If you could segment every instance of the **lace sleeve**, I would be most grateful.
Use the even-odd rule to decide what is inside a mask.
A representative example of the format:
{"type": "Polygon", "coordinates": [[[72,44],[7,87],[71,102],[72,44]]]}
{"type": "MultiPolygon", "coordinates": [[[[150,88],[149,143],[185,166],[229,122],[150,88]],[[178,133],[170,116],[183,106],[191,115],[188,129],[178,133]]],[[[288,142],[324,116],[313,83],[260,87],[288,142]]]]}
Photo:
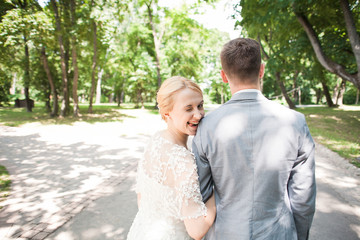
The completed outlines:
{"type": "Polygon", "coordinates": [[[182,220],[192,218],[196,218],[201,216],[205,216],[207,210],[205,205],[202,200],[198,179],[197,168],[195,163],[195,159],[191,152],[190,152],[185,149],[184,150],[177,160],[175,171],[176,177],[176,194],[180,205],[179,212],[179,218],[182,220]]]}

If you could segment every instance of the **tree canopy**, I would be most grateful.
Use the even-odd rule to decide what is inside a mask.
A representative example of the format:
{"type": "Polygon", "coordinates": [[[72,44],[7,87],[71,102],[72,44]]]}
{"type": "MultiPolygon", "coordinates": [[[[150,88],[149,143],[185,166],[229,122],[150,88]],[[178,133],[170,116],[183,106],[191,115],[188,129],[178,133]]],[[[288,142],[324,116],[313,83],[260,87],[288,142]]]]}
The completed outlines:
{"type": "MultiPolygon", "coordinates": [[[[268,85],[272,86],[277,85],[287,100],[288,104],[292,107],[291,99],[286,96],[288,90],[293,90],[300,86],[304,90],[311,89],[316,92],[318,87],[322,88],[323,93],[329,106],[335,105],[339,96],[339,81],[343,87],[346,83],[350,83],[349,90],[358,90],[360,86],[360,77],[359,47],[359,33],[356,28],[360,25],[359,1],[342,0],[338,1],[320,0],[300,1],[296,0],[280,1],[272,1],[266,0],[258,1],[242,0],[236,7],[235,17],[239,18],[237,24],[243,27],[243,34],[256,39],[260,42],[263,48],[263,55],[267,65],[268,73],[264,81],[265,92],[269,92],[269,96],[277,93],[268,89],[268,85]],[[336,99],[330,97],[330,89],[334,89],[333,94],[336,99]],[[273,84],[271,79],[275,79],[277,84],[273,84]]],[[[302,99],[307,101],[308,93],[302,99]]],[[[294,96],[293,100],[299,97],[294,96]]]]}
{"type": "MultiPolygon", "coordinates": [[[[221,67],[219,56],[222,45],[229,40],[229,34],[216,29],[208,29],[191,16],[198,14],[200,7],[217,1],[198,1],[175,8],[163,6],[156,0],[131,1],[103,0],[51,0],[43,3],[33,0],[0,0],[0,103],[5,104],[13,101],[17,98],[25,98],[28,111],[31,111],[30,99],[45,102],[51,116],[66,116],[70,114],[78,117],[79,111],[78,104],[87,103],[91,112],[93,103],[115,102],[119,105],[124,102],[132,102],[141,107],[146,102],[151,102],[155,105],[156,93],[162,81],[171,76],[180,75],[200,83],[210,102],[223,103],[231,97],[229,89],[221,80],[219,73],[221,67]]],[[[359,2],[354,0],[347,1],[313,0],[304,2],[296,0],[278,1],[263,0],[259,1],[243,0],[234,5],[234,18],[238,19],[237,25],[241,27],[241,36],[257,39],[262,47],[263,59],[266,64],[266,74],[262,83],[264,95],[271,99],[283,99],[291,108],[295,108],[296,104],[326,102],[330,107],[344,102],[352,104],[357,101],[360,84],[360,62],[359,33],[356,28],[360,23],[359,2]]]]}

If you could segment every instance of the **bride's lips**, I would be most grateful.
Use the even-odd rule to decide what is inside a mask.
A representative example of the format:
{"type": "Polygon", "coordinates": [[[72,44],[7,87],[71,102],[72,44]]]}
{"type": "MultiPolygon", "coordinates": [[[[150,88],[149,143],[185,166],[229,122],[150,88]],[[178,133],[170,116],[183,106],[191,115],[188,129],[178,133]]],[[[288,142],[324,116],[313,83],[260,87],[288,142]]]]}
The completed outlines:
{"type": "Polygon", "coordinates": [[[197,127],[199,123],[192,123],[188,122],[188,125],[191,127],[197,127]]]}

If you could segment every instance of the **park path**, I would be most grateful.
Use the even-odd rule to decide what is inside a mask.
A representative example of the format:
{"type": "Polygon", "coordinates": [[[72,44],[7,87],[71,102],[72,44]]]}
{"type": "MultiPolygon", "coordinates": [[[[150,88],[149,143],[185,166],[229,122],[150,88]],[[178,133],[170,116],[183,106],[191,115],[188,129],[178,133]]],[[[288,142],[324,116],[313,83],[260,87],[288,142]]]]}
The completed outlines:
{"type": "MultiPolygon", "coordinates": [[[[16,128],[0,126],[0,165],[6,166],[12,177],[12,193],[6,201],[0,203],[3,207],[0,211],[0,239],[53,239],[60,240],[92,239],[96,240],[111,239],[126,239],[126,235],[137,210],[134,188],[137,162],[141,156],[145,145],[151,135],[156,131],[165,127],[159,116],[148,113],[142,110],[121,110],[126,116],[122,122],[100,123],[76,123],[72,126],[62,125],[43,126],[35,123],[16,128]]],[[[349,240],[360,239],[360,170],[318,143],[316,149],[316,169],[318,189],[317,208],[311,233],[311,240],[345,239],[349,240]]]]}

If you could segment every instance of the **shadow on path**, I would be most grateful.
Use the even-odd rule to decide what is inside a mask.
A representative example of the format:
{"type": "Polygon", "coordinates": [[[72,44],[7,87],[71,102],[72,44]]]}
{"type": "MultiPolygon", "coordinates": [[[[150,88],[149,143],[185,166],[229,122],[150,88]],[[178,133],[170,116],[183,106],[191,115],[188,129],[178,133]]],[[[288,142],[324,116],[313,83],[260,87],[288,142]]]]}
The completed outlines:
{"type": "Polygon", "coordinates": [[[324,240],[328,239],[337,240],[355,240],[360,239],[360,170],[338,155],[319,144],[316,145],[316,167],[317,189],[317,196],[316,211],[310,235],[310,240],[324,240]]]}
{"type": "Polygon", "coordinates": [[[0,212],[0,240],[5,237],[42,239],[64,224],[80,212],[97,198],[108,195],[114,191],[114,187],[124,181],[130,171],[135,169],[139,157],[142,153],[144,145],[149,136],[145,135],[126,136],[123,132],[116,133],[116,129],[110,128],[106,130],[90,126],[94,129],[79,137],[80,132],[72,133],[72,128],[68,126],[63,130],[67,132],[59,135],[46,133],[47,128],[41,129],[40,133],[33,133],[11,128],[4,128],[0,137],[0,164],[4,165],[10,172],[12,183],[11,195],[7,200],[1,203],[3,207],[0,212]]]}

